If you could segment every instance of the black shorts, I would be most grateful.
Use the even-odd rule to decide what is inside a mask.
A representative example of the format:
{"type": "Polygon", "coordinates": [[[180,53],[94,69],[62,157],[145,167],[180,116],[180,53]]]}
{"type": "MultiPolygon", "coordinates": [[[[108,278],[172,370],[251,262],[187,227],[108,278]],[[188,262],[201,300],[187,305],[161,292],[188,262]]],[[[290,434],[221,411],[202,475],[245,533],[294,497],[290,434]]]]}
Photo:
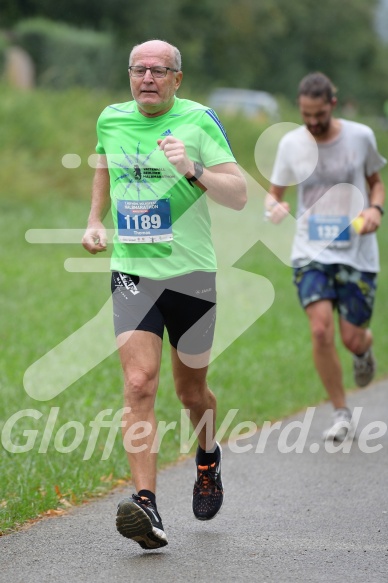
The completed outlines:
{"type": "Polygon", "coordinates": [[[200,354],[210,349],[213,342],[216,312],[216,305],[215,272],[196,271],[182,276],[161,280],[155,280],[112,271],[111,286],[113,301],[114,324],[116,336],[124,332],[135,330],[149,331],[163,338],[164,328],[167,328],[170,344],[181,352],[188,354],[200,354]]]}

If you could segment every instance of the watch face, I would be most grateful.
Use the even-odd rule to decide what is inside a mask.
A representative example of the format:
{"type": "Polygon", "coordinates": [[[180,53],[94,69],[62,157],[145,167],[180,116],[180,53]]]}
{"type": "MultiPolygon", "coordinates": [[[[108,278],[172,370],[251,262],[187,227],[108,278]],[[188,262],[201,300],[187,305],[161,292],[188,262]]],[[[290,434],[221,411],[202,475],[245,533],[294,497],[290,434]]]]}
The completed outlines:
{"type": "Polygon", "coordinates": [[[196,162],[194,164],[194,174],[197,179],[203,174],[203,167],[200,163],[196,162]]]}

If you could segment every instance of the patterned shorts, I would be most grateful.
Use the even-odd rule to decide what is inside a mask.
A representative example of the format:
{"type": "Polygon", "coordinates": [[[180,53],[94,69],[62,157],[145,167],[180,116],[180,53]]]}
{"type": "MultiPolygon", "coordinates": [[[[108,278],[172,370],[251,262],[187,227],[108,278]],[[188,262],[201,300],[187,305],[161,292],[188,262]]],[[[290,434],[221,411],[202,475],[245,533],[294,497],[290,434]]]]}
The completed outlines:
{"type": "Polygon", "coordinates": [[[358,327],[368,327],[372,314],[377,284],[377,274],[359,271],[350,266],[341,264],[333,264],[327,265],[316,262],[312,262],[306,266],[295,268],[293,280],[298,289],[299,300],[304,308],[314,302],[326,299],[331,300],[342,318],[358,327]]]}

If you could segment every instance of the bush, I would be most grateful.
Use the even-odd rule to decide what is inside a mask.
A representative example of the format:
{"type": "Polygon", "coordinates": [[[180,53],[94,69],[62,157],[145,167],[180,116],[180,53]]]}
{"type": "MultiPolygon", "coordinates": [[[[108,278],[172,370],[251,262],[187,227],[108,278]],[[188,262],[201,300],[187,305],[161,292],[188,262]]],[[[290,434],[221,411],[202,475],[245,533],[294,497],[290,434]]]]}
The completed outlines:
{"type": "Polygon", "coordinates": [[[0,30],[0,75],[2,74],[4,70],[5,60],[6,51],[9,45],[9,41],[4,32],[0,30]]]}
{"type": "MultiPolygon", "coordinates": [[[[116,50],[113,38],[110,34],[72,27],[68,25],[40,18],[34,18],[21,21],[16,25],[14,32],[17,43],[21,46],[31,55],[36,67],[36,76],[38,85],[62,89],[73,86],[79,86],[99,88],[114,87],[117,79],[119,67],[116,63],[116,50]]],[[[122,54],[123,64],[119,63],[120,69],[126,66],[125,58],[122,54]]]]}

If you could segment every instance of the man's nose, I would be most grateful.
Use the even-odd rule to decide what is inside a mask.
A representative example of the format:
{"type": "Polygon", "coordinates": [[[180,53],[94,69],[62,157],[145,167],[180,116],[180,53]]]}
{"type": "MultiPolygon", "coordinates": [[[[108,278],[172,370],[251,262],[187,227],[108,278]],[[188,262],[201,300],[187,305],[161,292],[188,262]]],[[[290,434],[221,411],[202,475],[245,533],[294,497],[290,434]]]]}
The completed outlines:
{"type": "Polygon", "coordinates": [[[150,70],[148,69],[147,69],[144,76],[144,80],[148,82],[152,81],[154,80],[150,70]]]}

